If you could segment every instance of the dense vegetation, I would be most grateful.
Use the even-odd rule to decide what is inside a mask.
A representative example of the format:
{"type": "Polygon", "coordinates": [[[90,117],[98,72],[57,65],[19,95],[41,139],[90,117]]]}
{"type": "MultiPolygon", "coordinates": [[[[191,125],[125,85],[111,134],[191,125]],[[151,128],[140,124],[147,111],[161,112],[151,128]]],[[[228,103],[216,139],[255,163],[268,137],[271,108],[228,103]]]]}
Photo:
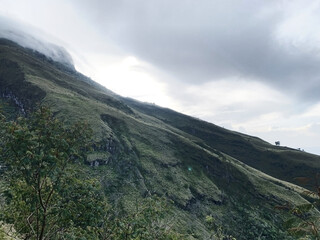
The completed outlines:
{"type": "MultiPolygon", "coordinates": [[[[42,116],[39,112],[34,115],[27,113],[38,104],[51,106],[53,115],[47,120],[60,122],[53,130],[58,134],[47,143],[57,149],[57,155],[65,153],[63,161],[68,163],[56,185],[52,185],[61,169],[49,176],[54,180],[45,180],[44,197],[48,197],[51,190],[58,191],[48,202],[60,206],[61,222],[56,226],[56,230],[64,228],[72,236],[76,230],[86,238],[109,239],[158,239],[163,236],[180,239],[214,239],[232,235],[239,239],[290,239],[283,222],[291,218],[291,213],[277,210],[274,206],[297,206],[312,201],[301,194],[305,189],[278,179],[293,181],[293,177],[310,176],[319,169],[319,157],[292,149],[273,146],[257,138],[229,131],[209,123],[180,114],[170,110],[120,97],[73,70],[51,61],[41,54],[22,48],[15,44],[6,40],[0,40],[0,89],[1,101],[9,103],[3,109],[7,118],[6,129],[13,124],[22,127],[23,131],[3,136],[21,138],[32,138],[36,133],[31,126],[36,126],[35,116],[42,116]],[[82,200],[83,206],[101,206],[91,211],[98,217],[90,220],[73,219],[79,208],[73,198],[69,199],[72,209],[71,214],[65,216],[63,210],[70,206],[60,199],[70,193],[82,200]],[[75,126],[79,120],[92,129],[92,138],[75,141],[79,136],[78,132],[84,125],[75,126]],[[54,138],[67,137],[69,145],[75,144],[73,150],[54,138]],[[84,140],[91,149],[85,147],[84,140]],[[94,200],[89,196],[98,196],[94,200]]],[[[42,220],[49,210],[44,210],[38,198],[29,198],[34,204],[25,205],[24,201],[8,201],[12,196],[19,200],[19,191],[29,193],[36,190],[15,183],[11,179],[12,187],[9,181],[0,181],[2,190],[8,193],[1,197],[7,200],[2,216],[10,225],[20,222],[34,212],[42,220]],[[9,216],[10,212],[14,213],[27,207],[32,210],[29,214],[9,216]],[[12,204],[21,204],[15,210],[12,204]]],[[[19,162],[33,159],[43,159],[41,154],[34,155],[30,152],[18,153],[19,162]]],[[[55,156],[49,151],[43,160],[48,161],[48,166],[53,166],[55,156]]],[[[25,226],[16,226],[15,229],[25,229],[21,234],[26,236],[31,228],[28,222],[24,221],[25,226]]],[[[19,182],[31,181],[37,174],[31,170],[31,176],[22,180],[20,173],[11,177],[20,177],[19,182]]],[[[20,165],[15,161],[6,159],[7,165],[13,167],[20,165]]],[[[23,147],[32,149],[34,143],[29,139],[23,147]]],[[[30,224],[35,232],[41,234],[42,228],[30,224]]],[[[45,219],[49,227],[53,221],[50,214],[45,219]]],[[[9,141],[8,146],[24,142],[9,141]]],[[[90,213],[85,213],[83,219],[90,218],[90,213]]],[[[5,170],[1,175],[10,179],[5,170]]],[[[47,209],[55,209],[48,204],[47,209]]],[[[50,231],[46,226],[43,231],[50,231]]]]}
{"type": "MultiPolygon", "coordinates": [[[[107,202],[102,192],[100,182],[96,179],[89,176],[81,166],[88,147],[91,132],[87,124],[79,123],[67,128],[58,120],[53,117],[49,109],[42,107],[28,118],[20,117],[15,121],[6,121],[5,117],[1,114],[1,138],[0,153],[1,165],[5,170],[1,180],[5,185],[0,193],[5,201],[1,204],[0,221],[12,227],[6,230],[1,230],[2,236],[25,239],[122,239],[177,239],[178,235],[171,230],[169,225],[161,221],[163,215],[169,210],[164,199],[147,198],[143,203],[136,204],[136,210],[131,214],[122,213],[108,209],[107,202]]],[[[182,235],[178,238],[182,239],[182,235]]]]}
{"type": "Polygon", "coordinates": [[[46,108],[42,108],[28,118],[19,117],[16,121],[7,121],[3,118],[1,122],[1,149],[0,153],[1,165],[5,167],[3,179],[5,204],[1,208],[1,220],[14,226],[15,231],[8,234],[21,236],[25,239],[53,239],[70,238],[80,232],[87,231],[87,227],[94,227],[100,225],[105,214],[104,197],[97,180],[84,175],[78,165],[86,146],[90,132],[87,125],[81,124],[76,124],[69,129],[65,128],[58,120],[54,119],[46,108]]]}

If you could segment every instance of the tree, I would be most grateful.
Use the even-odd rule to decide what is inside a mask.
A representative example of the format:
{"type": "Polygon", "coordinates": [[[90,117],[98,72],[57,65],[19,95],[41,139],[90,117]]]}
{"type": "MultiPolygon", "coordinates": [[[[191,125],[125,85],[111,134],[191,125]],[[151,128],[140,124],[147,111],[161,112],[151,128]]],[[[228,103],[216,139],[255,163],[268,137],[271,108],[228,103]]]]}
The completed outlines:
{"type": "MultiPolygon", "coordinates": [[[[311,239],[320,240],[320,219],[319,215],[320,205],[320,190],[319,179],[320,175],[318,173],[315,178],[314,185],[314,190],[307,190],[304,192],[305,198],[309,198],[309,202],[302,204],[293,206],[288,204],[284,206],[277,206],[278,209],[284,210],[288,211],[292,216],[285,222],[285,226],[288,230],[290,234],[301,239],[311,239]]],[[[306,177],[299,177],[295,179],[301,184],[306,184],[312,180],[312,178],[306,177]]]]}
{"type": "Polygon", "coordinates": [[[24,239],[78,239],[82,236],[88,236],[85,238],[94,238],[95,230],[101,223],[105,213],[106,207],[100,184],[96,179],[90,178],[85,173],[85,168],[80,163],[88,149],[92,131],[86,123],[77,123],[67,128],[64,124],[54,117],[48,108],[42,107],[27,118],[22,116],[15,121],[6,121],[2,115],[0,121],[1,126],[0,153],[1,165],[6,167],[2,179],[5,184],[5,190],[3,194],[5,203],[0,212],[0,219],[14,227],[15,231],[10,231],[6,234],[16,235],[24,239]]]}

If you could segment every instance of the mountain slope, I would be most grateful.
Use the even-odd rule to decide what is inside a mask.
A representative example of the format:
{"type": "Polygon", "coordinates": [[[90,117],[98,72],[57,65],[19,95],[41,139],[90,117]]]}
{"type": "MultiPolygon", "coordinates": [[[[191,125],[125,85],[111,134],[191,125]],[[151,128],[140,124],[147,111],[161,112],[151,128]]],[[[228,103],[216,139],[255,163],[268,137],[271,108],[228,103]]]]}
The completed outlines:
{"type": "Polygon", "coordinates": [[[256,239],[258,235],[263,239],[288,239],[282,225],[285,215],[275,210],[274,206],[287,203],[297,204],[307,202],[300,194],[303,189],[265,174],[248,166],[250,165],[280,179],[290,180],[296,173],[292,171],[288,173],[274,164],[276,159],[283,159],[290,169],[300,165],[299,174],[312,175],[314,167],[318,167],[319,157],[288,149],[274,147],[259,139],[226,130],[205,122],[169,110],[123,98],[106,89],[72,69],[55,62],[36,52],[24,48],[3,38],[0,42],[0,93],[2,100],[12,106],[6,108],[11,111],[13,107],[23,114],[38,104],[44,104],[50,106],[56,116],[70,123],[79,120],[87,120],[94,130],[95,152],[88,156],[86,164],[91,174],[99,177],[113,206],[130,210],[136,201],[150,194],[165,196],[173,201],[174,215],[167,218],[173,218],[175,227],[180,231],[191,234],[197,239],[206,239],[209,233],[204,221],[206,215],[212,215],[218,224],[223,226],[225,230],[240,239],[256,239]]]}
{"type": "MultiPolygon", "coordinates": [[[[320,171],[320,156],[308,153],[295,149],[277,146],[272,145],[258,138],[227,130],[210,123],[182,114],[176,112],[169,109],[158,107],[154,105],[146,104],[127,98],[123,98],[123,101],[131,107],[150,116],[154,117],[176,128],[202,140],[209,146],[237,159],[246,164],[272,176],[287,181],[292,182],[297,184],[294,179],[298,177],[308,176],[313,177],[320,171]]],[[[313,189],[312,184],[306,187],[313,189]]]]}

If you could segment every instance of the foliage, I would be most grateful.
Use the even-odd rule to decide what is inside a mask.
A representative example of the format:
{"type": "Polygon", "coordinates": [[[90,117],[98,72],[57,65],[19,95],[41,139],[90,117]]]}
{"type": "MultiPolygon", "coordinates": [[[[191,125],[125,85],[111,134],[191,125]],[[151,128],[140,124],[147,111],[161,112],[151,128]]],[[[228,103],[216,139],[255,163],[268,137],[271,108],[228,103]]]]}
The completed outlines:
{"type": "Polygon", "coordinates": [[[237,239],[232,236],[224,233],[222,226],[217,225],[215,222],[213,217],[209,215],[207,217],[206,215],[205,221],[207,225],[211,231],[211,234],[209,239],[226,240],[235,240],[237,239]]]}
{"type": "MultiPolygon", "coordinates": [[[[315,185],[314,183],[315,190],[313,191],[308,190],[304,192],[307,198],[310,197],[310,202],[294,206],[287,205],[278,207],[278,208],[286,210],[290,212],[292,216],[285,222],[285,226],[292,235],[301,239],[313,239],[320,240],[320,219],[317,213],[319,209],[320,205],[320,187],[318,183],[319,174],[317,174],[315,180],[315,185]]],[[[304,177],[295,178],[301,183],[305,184],[311,181],[311,178],[304,177]]]]}
{"type": "Polygon", "coordinates": [[[105,200],[99,182],[95,179],[90,179],[81,173],[80,161],[88,147],[91,131],[88,125],[84,123],[77,123],[67,129],[60,121],[54,118],[48,108],[42,107],[28,118],[21,117],[14,121],[7,122],[3,116],[1,120],[1,143],[0,156],[2,160],[1,164],[6,167],[4,176],[5,188],[3,194],[6,202],[0,216],[3,221],[14,226],[15,231],[8,234],[17,235],[26,239],[67,239],[78,238],[79,232],[82,236],[89,235],[101,223],[105,212],[105,200]]]}
{"type": "Polygon", "coordinates": [[[169,202],[165,199],[154,196],[155,197],[148,197],[139,202],[136,203],[135,210],[131,213],[119,213],[111,210],[100,233],[100,239],[109,240],[143,240],[167,240],[184,239],[184,236],[177,233],[172,229],[172,225],[165,219],[170,210],[169,202]]]}
{"type": "Polygon", "coordinates": [[[83,123],[79,123],[67,128],[58,120],[52,117],[50,110],[46,108],[41,108],[28,118],[21,117],[14,121],[6,121],[5,117],[1,115],[1,155],[2,163],[6,168],[4,176],[5,188],[2,193],[6,201],[0,215],[1,220],[13,227],[0,231],[4,235],[26,239],[119,239],[183,239],[182,235],[176,234],[166,220],[166,215],[170,210],[170,204],[164,198],[150,197],[138,202],[132,212],[120,213],[115,209],[107,209],[106,202],[103,196],[100,184],[96,179],[86,177],[81,162],[88,147],[91,134],[89,127],[83,123]]]}

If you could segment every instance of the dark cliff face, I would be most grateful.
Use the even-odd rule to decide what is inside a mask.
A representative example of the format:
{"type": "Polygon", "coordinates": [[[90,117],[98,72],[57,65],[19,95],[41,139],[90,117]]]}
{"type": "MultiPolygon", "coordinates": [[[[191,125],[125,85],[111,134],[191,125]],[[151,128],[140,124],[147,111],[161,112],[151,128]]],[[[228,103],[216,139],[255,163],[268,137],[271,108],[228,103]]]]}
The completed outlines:
{"type": "Polygon", "coordinates": [[[294,174],[310,174],[309,170],[319,163],[319,157],[283,148],[276,148],[259,139],[227,130],[214,125],[170,110],[120,97],[77,72],[50,60],[42,55],[21,47],[9,41],[0,40],[0,98],[10,100],[23,112],[43,103],[50,106],[55,116],[68,122],[86,120],[94,130],[93,147],[94,151],[87,159],[84,166],[88,169],[88,173],[97,176],[103,184],[112,206],[120,206],[127,211],[140,199],[149,194],[164,196],[172,201],[174,213],[175,227],[185,232],[192,233],[199,239],[206,239],[209,235],[204,220],[206,215],[212,215],[219,225],[223,225],[226,231],[235,235],[238,239],[254,239],[260,235],[267,239],[285,239],[281,223],[284,218],[279,212],[275,211],[274,206],[292,201],[297,202],[302,201],[294,186],[270,177],[245,165],[247,163],[272,175],[286,180],[291,179],[285,173],[284,168],[272,163],[279,159],[293,170],[307,158],[306,167],[302,166],[294,174]],[[245,232],[251,232],[250,238],[245,232]]]}
{"type": "Polygon", "coordinates": [[[35,107],[36,103],[38,103],[44,98],[46,94],[43,90],[36,86],[26,81],[24,73],[18,64],[18,63],[5,58],[0,59],[0,93],[2,97],[12,101],[19,109],[24,114],[27,110],[31,110],[35,107]]]}

